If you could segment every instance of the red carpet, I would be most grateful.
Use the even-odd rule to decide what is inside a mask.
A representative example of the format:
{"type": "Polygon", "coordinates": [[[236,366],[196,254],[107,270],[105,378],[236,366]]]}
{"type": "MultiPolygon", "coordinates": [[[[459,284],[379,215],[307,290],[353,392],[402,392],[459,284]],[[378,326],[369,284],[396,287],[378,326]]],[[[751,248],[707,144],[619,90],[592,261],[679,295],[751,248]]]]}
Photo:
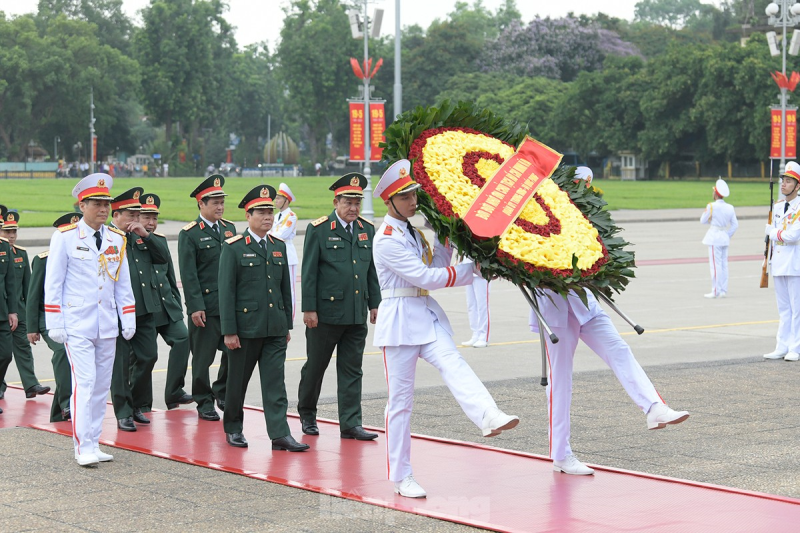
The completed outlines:
{"type": "MultiPolygon", "coordinates": [[[[251,446],[245,450],[226,445],[221,422],[199,421],[194,409],[151,412],[152,424],[132,433],[118,432],[110,404],[103,432],[103,443],[111,446],[394,509],[498,531],[575,532],[706,532],[797,531],[800,515],[800,500],[595,466],[596,476],[570,476],[553,472],[550,461],[539,456],[466,443],[419,436],[412,442],[415,477],[428,492],[429,498],[415,501],[395,495],[391,484],[385,478],[386,467],[385,444],[382,431],[377,441],[365,443],[338,438],[338,425],[320,420],[321,437],[303,436],[297,417],[289,420],[294,437],[313,446],[305,453],[272,452],[260,409],[247,408],[244,432],[251,446]]],[[[70,435],[69,423],[49,424],[50,397],[26,401],[22,390],[10,387],[0,405],[6,412],[0,415],[0,427],[25,426],[70,435]]]]}

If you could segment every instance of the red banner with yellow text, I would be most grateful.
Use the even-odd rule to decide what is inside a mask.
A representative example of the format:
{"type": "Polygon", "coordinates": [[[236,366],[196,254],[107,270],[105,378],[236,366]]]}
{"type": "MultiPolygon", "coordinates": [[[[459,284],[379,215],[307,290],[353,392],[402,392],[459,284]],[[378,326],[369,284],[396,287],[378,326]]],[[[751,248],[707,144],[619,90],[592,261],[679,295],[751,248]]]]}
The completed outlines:
{"type": "Polygon", "coordinates": [[[382,156],[382,149],[379,145],[384,139],[385,121],[384,102],[379,102],[375,103],[370,103],[370,132],[371,142],[370,161],[379,161],[382,156]]]}
{"type": "Polygon", "coordinates": [[[544,180],[550,177],[559,164],[563,156],[545,145],[527,136],[515,154],[504,162],[491,178],[487,181],[465,215],[464,220],[476,237],[489,238],[502,235],[517,218],[526,204],[544,180]]]}
{"type": "Polygon", "coordinates": [[[363,161],[365,156],[364,139],[364,104],[351,102],[349,105],[350,129],[350,154],[349,159],[352,161],[363,161]]]}
{"type": "MultiPolygon", "coordinates": [[[[365,155],[364,137],[365,133],[364,112],[364,102],[349,102],[350,129],[350,161],[364,161],[365,155]]],[[[384,140],[385,121],[384,102],[372,102],[370,105],[370,161],[379,161],[382,156],[382,150],[378,145],[384,140]]]]}
{"type": "MultiPolygon", "coordinates": [[[[786,109],[786,134],[785,159],[792,159],[796,158],[797,150],[797,113],[796,109],[786,109]]],[[[770,158],[781,158],[781,137],[782,133],[781,122],[782,113],[780,108],[771,108],[771,129],[770,152],[770,158]]]]}

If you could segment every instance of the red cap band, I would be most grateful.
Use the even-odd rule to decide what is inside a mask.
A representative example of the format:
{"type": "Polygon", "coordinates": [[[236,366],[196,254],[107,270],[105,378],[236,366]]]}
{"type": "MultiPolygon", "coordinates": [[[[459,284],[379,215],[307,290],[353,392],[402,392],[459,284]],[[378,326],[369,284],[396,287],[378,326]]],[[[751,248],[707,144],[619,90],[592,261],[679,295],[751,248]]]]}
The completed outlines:
{"type": "Polygon", "coordinates": [[[104,187],[94,187],[86,189],[79,194],[78,200],[82,201],[86,198],[96,196],[110,196],[110,192],[108,188],[104,187]]]}
{"type": "Polygon", "coordinates": [[[387,200],[404,188],[414,182],[410,176],[407,176],[397,180],[384,190],[380,195],[383,200],[387,200]]]}
{"type": "Polygon", "coordinates": [[[197,194],[195,198],[199,201],[210,194],[216,192],[223,192],[223,189],[220,187],[211,187],[204,190],[197,194]]]}

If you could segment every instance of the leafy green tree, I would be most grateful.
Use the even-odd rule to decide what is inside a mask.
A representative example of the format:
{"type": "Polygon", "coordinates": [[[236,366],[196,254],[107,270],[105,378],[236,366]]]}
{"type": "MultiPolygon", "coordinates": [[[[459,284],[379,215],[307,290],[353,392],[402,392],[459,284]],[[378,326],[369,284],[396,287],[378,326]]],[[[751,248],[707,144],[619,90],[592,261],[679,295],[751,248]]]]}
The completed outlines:
{"type": "Polygon", "coordinates": [[[638,20],[668,26],[675,28],[680,28],[684,26],[688,20],[697,16],[702,7],[700,0],[641,0],[635,6],[635,18],[638,20]]]}
{"type": "Polygon", "coordinates": [[[101,44],[108,45],[130,56],[130,38],[134,26],[122,9],[123,0],[39,0],[37,17],[37,22],[45,26],[57,16],[63,15],[71,19],[81,20],[96,25],[98,30],[97,35],[98,40],[101,44]]]}

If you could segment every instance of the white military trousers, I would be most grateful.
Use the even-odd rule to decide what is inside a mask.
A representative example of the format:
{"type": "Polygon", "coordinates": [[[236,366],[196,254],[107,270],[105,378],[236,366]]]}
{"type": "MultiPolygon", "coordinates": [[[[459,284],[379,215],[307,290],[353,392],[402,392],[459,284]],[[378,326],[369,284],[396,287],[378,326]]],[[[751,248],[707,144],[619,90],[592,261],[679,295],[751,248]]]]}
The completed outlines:
{"type": "Polygon", "coordinates": [[[489,288],[489,282],[481,276],[473,276],[473,283],[466,286],[467,302],[469,322],[473,337],[485,342],[489,343],[490,325],[489,288]]]}
{"type": "Polygon", "coordinates": [[[728,246],[709,246],[709,263],[712,285],[711,292],[716,296],[727,292],[728,288],[728,246]]]}
{"type": "Polygon", "coordinates": [[[84,337],[69,335],[65,346],[70,364],[72,383],[70,402],[73,439],[76,455],[91,453],[98,447],[104,418],[106,413],[108,392],[109,393],[116,348],[116,338],[102,339],[88,339],[84,337]]]}
{"type": "Polygon", "coordinates": [[[388,480],[398,482],[412,474],[410,458],[411,448],[411,434],[410,425],[413,402],[415,371],[418,358],[422,358],[437,369],[454,397],[470,420],[481,429],[484,412],[497,405],[486,388],[458,351],[451,337],[436,319],[435,323],[436,341],[423,345],[383,346],[385,374],[388,388],[388,399],[385,411],[385,421],[387,448],[388,480]]]}
{"type": "Polygon", "coordinates": [[[779,315],[779,325],[776,339],[776,350],[783,351],[800,352],[800,276],[773,276],[779,315]]]}
{"type": "Polygon", "coordinates": [[[662,400],[642,368],[636,360],[630,348],[620,336],[607,314],[601,313],[582,326],[570,310],[566,327],[551,327],[559,339],[558,343],[552,344],[545,334],[550,371],[546,393],[549,418],[549,437],[550,457],[555,460],[562,460],[572,453],[570,445],[570,413],[572,390],[573,358],[579,339],[584,341],[612,370],[631,399],[646,413],[654,403],[662,403],[662,400]]]}

